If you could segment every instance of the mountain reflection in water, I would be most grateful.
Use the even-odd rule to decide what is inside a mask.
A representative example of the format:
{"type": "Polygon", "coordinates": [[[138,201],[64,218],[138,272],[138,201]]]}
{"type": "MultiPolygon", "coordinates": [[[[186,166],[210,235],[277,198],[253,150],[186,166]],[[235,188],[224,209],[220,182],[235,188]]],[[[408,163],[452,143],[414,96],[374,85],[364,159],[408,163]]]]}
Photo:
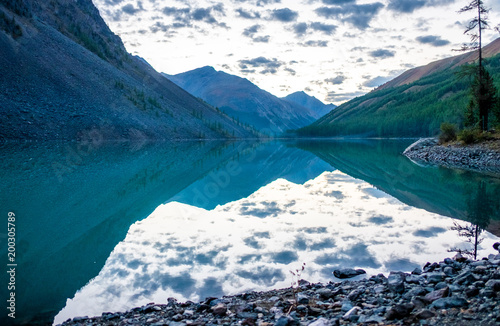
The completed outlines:
{"type": "MultiPolygon", "coordinates": [[[[447,256],[447,249],[461,241],[449,228],[451,219],[406,205],[363,181],[337,171],[326,172],[302,185],[279,179],[261,188],[246,198],[219,206],[209,211],[184,204],[173,202],[160,206],[147,218],[132,225],[125,239],[116,246],[98,276],[76,293],[56,318],[57,323],[77,314],[98,315],[105,311],[122,311],[151,302],[164,302],[169,296],[182,300],[200,301],[206,297],[240,293],[251,290],[262,290],[289,286],[291,282],[288,271],[307,263],[302,276],[312,282],[334,280],[332,273],[335,268],[364,268],[369,275],[397,270],[409,271],[430,261],[438,261],[447,256]]],[[[483,248],[490,248],[497,237],[487,233],[483,248]]]]}
{"type": "MultiPolygon", "coordinates": [[[[481,174],[440,168],[418,166],[399,154],[411,141],[380,140],[349,142],[185,142],[144,144],[108,143],[82,150],[79,143],[1,144],[0,149],[3,158],[0,173],[0,204],[6,217],[9,210],[16,212],[17,275],[16,306],[23,313],[16,322],[28,324],[52,322],[58,313],[58,319],[103,312],[93,310],[102,303],[103,310],[120,310],[151,301],[164,302],[169,295],[184,299],[290,285],[289,271],[307,263],[303,277],[313,281],[332,280],[332,267],[344,266],[365,268],[369,273],[393,269],[409,269],[424,262],[451,255],[445,251],[463,242],[449,229],[454,222],[445,216],[471,222],[491,222],[488,230],[494,231],[499,219],[500,178],[481,174]]],[[[480,254],[489,252],[493,235],[486,233],[486,239],[480,247],[480,254]]],[[[0,280],[5,285],[6,275],[1,275],[0,280]]]]}

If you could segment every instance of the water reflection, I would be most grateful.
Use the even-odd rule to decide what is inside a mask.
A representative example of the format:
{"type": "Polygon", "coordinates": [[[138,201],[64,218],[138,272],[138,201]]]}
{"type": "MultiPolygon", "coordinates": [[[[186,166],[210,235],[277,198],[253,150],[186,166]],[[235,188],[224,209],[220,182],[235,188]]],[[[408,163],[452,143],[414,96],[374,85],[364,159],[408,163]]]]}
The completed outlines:
{"type": "MultiPolygon", "coordinates": [[[[5,217],[8,211],[15,211],[17,218],[17,244],[18,284],[16,288],[18,316],[16,323],[51,323],[55,314],[64,307],[66,299],[99,273],[111,251],[126,235],[131,224],[146,217],[158,206],[228,160],[238,155],[238,149],[233,143],[215,142],[179,142],[175,143],[143,144],[139,147],[130,143],[103,143],[98,146],[83,148],[79,143],[5,144],[1,145],[2,160],[0,172],[0,206],[5,217]]],[[[7,325],[10,321],[2,314],[0,324],[7,325]]],[[[0,276],[1,284],[6,284],[6,273],[0,276]]],[[[1,288],[2,297],[7,297],[6,288],[1,288]]],[[[6,242],[2,241],[2,252],[6,252],[6,242]]],[[[248,148],[255,145],[247,142],[248,148]]]]}
{"type": "Polygon", "coordinates": [[[478,221],[481,226],[500,236],[500,175],[491,176],[475,172],[459,170],[433,166],[419,166],[400,154],[414,140],[361,140],[359,141],[301,142],[293,143],[297,147],[313,153],[339,170],[351,176],[364,180],[409,205],[447,216],[471,222],[478,221]]]}
{"type": "MultiPolygon", "coordinates": [[[[370,274],[395,270],[410,270],[429,261],[438,261],[446,257],[446,250],[458,241],[455,233],[448,229],[451,219],[406,205],[365,182],[338,171],[326,172],[302,185],[279,179],[259,189],[248,197],[207,210],[175,202],[160,206],[147,218],[132,225],[125,239],[116,246],[97,277],[79,291],[56,317],[55,321],[59,322],[76,315],[98,315],[105,311],[121,311],[150,302],[165,302],[168,297],[197,301],[207,296],[217,296],[291,285],[288,273],[305,263],[307,267],[301,276],[313,282],[333,280],[332,270],[341,267],[363,268],[370,274]]],[[[487,233],[481,250],[486,253],[497,237],[487,233]]]]}
{"type": "MultiPolygon", "coordinates": [[[[142,300],[164,302],[168,295],[190,298],[268,287],[290,285],[288,269],[297,269],[307,257],[311,262],[302,275],[312,280],[325,280],[336,265],[363,267],[371,271],[410,268],[420,261],[410,253],[430,247],[447,256],[446,249],[460,245],[461,240],[450,230],[451,220],[417,210],[413,207],[466,221],[476,221],[481,214],[492,219],[487,230],[500,234],[498,209],[500,182],[498,178],[441,168],[425,168],[417,166],[399,154],[409,142],[368,141],[355,143],[339,142],[294,143],[216,142],[140,143],[101,144],[89,146],[74,143],[18,144],[0,145],[2,160],[0,172],[0,205],[3,217],[13,210],[19,218],[17,227],[18,281],[17,293],[18,323],[32,324],[52,322],[55,315],[65,307],[64,314],[86,315],[85,301],[95,292],[96,298],[108,298],[110,303],[136,304],[142,300]],[[134,278],[136,274],[150,276],[154,282],[139,277],[125,286],[119,282],[134,278]],[[415,240],[407,247],[401,247],[401,234],[415,240]],[[366,239],[358,233],[377,229],[379,234],[366,239]],[[99,282],[107,289],[106,294],[94,287],[99,282]],[[117,283],[106,287],[109,277],[116,278],[117,283]],[[135,257],[135,252],[150,256],[147,262],[143,256],[135,257]],[[134,242],[134,254],[126,251],[134,242]],[[159,214],[148,217],[157,207],[159,214]],[[437,240],[449,239],[447,246],[437,240]],[[155,235],[155,227],[165,233],[155,235]],[[388,255],[403,248],[401,254],[388,255]],[[484,189],[477,188],[484,181],[484,189]],[[197,274],[187,273],[192,268],[197,274]],[[234,273],[228,276],[226,268],[234,273]]],[[[5,285],[6,275],[1,274],[0,282],[5,285]]],[[[1,288],[2,297],[7,297],[6,288],[1,288]]],[[[3,240],[2,253],[8,248],[3,240]]]]}
{"type": "MultiPolygon", "coordinates": [[[[178,195],[177,200],[189,202],[190,192],[232,164],[237,166],[237,173],[232,173],[230,184],[218,184],[218,193],[208,193],[207,207],[212,207],[247,196],[260,187],[280,177],[304,181],[313,176],[317,176],[330,166],[312,154],[278,144],[264,144],[253,142],[233,142],[213,141],[208,142],[144,143],[106,143],[92,144],[70,143],[50,143],[0,144],[2,159],[0,174],[0,206],[4,217],[11,210],[18,216],[17,235],[18,270],[17,309],[23,313],[16,319],[16,323],[36,323],[45,324],[52,321],[56,313],[63,308],[67,299],[99,273],[113,248],[124,239],[131,224],[148,216],[159,205],[178,195]]],[[[0,318],[0,324],[11,323],[3,314],[0,318]]],[[[1,283],[6,284],[6,273],[0,276],[1,283]]],[[[6,242],[2,241],[2,252],[7,252],[6,242]]],[[[2,297],[7,298],[6,288],[1,288],[2,297]]]]}

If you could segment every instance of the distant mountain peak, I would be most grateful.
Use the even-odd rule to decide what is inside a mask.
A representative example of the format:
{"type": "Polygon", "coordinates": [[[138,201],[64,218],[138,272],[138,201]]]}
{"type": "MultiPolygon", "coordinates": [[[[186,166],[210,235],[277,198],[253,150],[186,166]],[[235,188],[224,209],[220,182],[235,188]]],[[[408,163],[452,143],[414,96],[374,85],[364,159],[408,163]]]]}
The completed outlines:
{"type": "Polygon", "coordinates": [[[325,104],[321,101],[315,97],[309,95],[304,91],[297,91],[283,98],[285,100],[300,105],[309,109],[315,112],[319,118],[330,112],[330,111],[336,107],[334,104],[325,104]]]}
{"type": "Polygon", "coordinates": [[[260,130],[275,134],[279,134],[287,130],[300,128],[320,117],[316,111],[310,109],[306,106],[299,105],[294,102],[279,98],[260,88],[245,78],[229,74],[222,71],[216,71],[212,66],[206,66],[168,77],[172,81],[195,96],[200,98],[213,106],[218,107],[229,115],[260,130]]]}
{"type": "Polygon", "coordinates": [[[216,72],[216,69],[214,67],[210,66],[205,66],[201,67],[197,69],[194,70],[205,71],[209,71],[216,72]]]}

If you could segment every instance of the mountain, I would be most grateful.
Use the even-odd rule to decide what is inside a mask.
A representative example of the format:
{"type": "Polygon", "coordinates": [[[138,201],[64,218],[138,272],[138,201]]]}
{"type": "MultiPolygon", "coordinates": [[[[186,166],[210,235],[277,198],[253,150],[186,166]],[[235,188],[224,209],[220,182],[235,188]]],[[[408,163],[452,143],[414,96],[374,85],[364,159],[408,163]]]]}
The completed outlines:
{"type": "MultiPolygon", "coordinates": [[[[449,69],[453,69],[465,64],[472,63],[478,59],[477,50],[460,55],[447,58],[433,62],[425,66],[418,67],[408,70],[399,76],[379,87],[378,89],[382,89],[400,86],[409,84],[434,73],[449,69]]],[[[485,58],[488,58],[500,53],[500,38],[482,48],[482,53],[485,58]]]]}
{"type": "MultiPolygon", "coordinates": [[[[416,137],[436,135],[442,122],[449,122],[461,126],[463,118],[463,113],[469,101],[468,97],[470,78],[459,78],[456,73],[461,70],[463,65],[473,63],[477,58],[477,53],[471,52],[430,63],[425,66],[412,69],[405,72],[401,75],[363,96],[350,100],[309,126],[298,130],[298,134],[304,136],[343,136],[350,135],[376,137],[416,137]]],[[[483,48],[485,57],[484,64],[496,82],[497,89],[500,85],[500,38],[483,48]]]]}
{"type": "Polygon", "coordinates": [[[328,113],[332,110],[336,108],[336,105],[332,104],[325,104],[313,96],[311,96],[302,91],[298,91],[287,96],[282,99],[302,106],[308,108],[313,111],[316,115],[317,119],[323,116],[328,113]]]}
{"type": "Polygon", "coordinates": [[[120,38],[108,28],[91,0],[5,0],[0,3],[0,125],[0,139],[90,139],[94,141],[104,139],[134,139],[155,138],[166,139],[246,137],[258,135],[254,131],[197,99],[158,73],[142,59],[127,53],[120,38]]]}
{"type": "Polygon", "coordinates": [[[317,119],[318,114],[307,108],[279,98],[261,89],[246,79],[215,70],[213,67],[208,66],[175,75],[164,75],[169,79],[195,96],[200,98],[240,121],[250,125],[267,134],[280,134],[291,129],[296,129],[308,125],[317,119]]]}

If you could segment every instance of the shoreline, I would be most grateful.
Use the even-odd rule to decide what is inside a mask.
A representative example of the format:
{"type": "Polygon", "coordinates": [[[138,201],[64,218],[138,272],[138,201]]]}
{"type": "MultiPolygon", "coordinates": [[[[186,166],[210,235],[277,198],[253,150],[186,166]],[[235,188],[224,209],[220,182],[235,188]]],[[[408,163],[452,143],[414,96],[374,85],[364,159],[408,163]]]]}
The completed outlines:
{"type": "Polygon", "coordinates": [[[490,147],[485,143],[469,145],[461,145],[457,143],[449,144],[439,145],[436,138],[422,138],[417,141],[404,150],[403,155],[418,164],[424,163],[425,164],[438,165],[442,166],[486,173],[500,174],[500,150],[494,149],[490,147]]]}
{"type": "Polygon", "coordinates": [[[199,303],[190,302],[180,303],[170,297],[165,304],[150,304],[121,313],[104,312],[100,317],[78,317],[65,321],[62,325],[141,325],[196,326],[229,325],[258,326],[285,326],[384,325],[475,325],[479,326],[498,325],[500,321],[500,254],[496,253],[480,260],[469,260],[458,254],[453,258],[447,258],[438,263],[430,263],[409,273],[401,272],[391,272],[387,277],[382,274],[375,275],[361,280],[312,284],[301,279],[299,287],[259,292],[252,292],[218,298],[208,298],[199,303]]]}

